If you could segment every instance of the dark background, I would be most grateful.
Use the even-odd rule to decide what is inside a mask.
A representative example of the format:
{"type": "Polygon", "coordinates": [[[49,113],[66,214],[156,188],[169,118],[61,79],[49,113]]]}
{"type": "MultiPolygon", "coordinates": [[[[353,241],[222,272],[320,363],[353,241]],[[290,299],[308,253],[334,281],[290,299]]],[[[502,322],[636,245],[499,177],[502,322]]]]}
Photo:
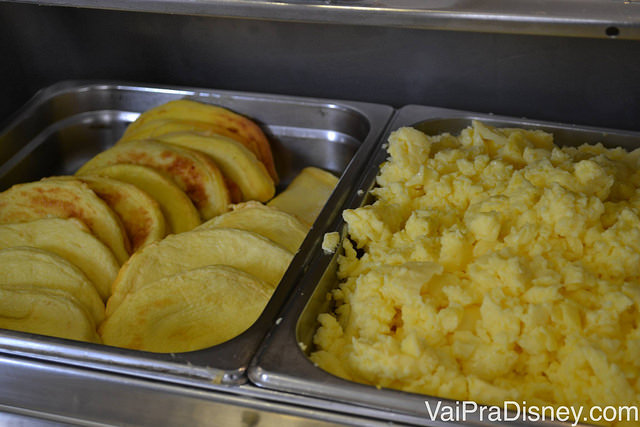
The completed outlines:
{"type": "Polygon", "coordinates": [[[6,119],[39,89],[64,79],[115,79],[136,82],[367,101],[393,105],[420,104],[564,122],[640,131],[640,41],[611,39],[514,35],[359,26],[315,24],[98,10],[0,2],[0,119],[6,119]]]}

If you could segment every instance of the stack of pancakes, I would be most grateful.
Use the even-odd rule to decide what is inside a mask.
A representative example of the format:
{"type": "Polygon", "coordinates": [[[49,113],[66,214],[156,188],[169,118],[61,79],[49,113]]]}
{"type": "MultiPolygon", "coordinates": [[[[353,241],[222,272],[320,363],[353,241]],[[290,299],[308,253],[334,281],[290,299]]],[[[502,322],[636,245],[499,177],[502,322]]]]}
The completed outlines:
{"type": "Polygon", "coordinates": [[[223,108],[188,100],[176,100],[147,111],[131,124],[119,142],[85,163],[74,176],[59,176],[16,185],[0,194],[0,327],[9,329],[150,351],[171,352],[194,350],[221,343],[246,330],[259,316],[318,212],[332,191],[337,178],[314,168],[305,169],[284,192],[274,198],[277,176],[268,140],[254,121],[223,108]]]}

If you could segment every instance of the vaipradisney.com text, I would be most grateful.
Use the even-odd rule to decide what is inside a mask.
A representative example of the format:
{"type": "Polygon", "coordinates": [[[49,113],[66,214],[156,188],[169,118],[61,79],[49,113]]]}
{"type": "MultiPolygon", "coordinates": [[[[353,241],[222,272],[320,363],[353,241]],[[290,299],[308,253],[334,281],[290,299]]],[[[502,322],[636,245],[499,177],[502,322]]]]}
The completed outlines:
{"type": "Polygon", "coordinates": [[[502,406],[489,406],[481,405],[473,401],[458,401],[454,403],[445,403],[438,401],[425,401],[428,418],[434,421],[456,422],[473,420],[496,422],[522,421],[529,422],[550,421],[569,422],[573,427],[581,423],[601,422],[640,421],[640,409],[638,405],[605,406],[594,406],[590,407],[574,406],[528,405],[526,401],[521,402],[513,401],[505,401],[502,406]]]}

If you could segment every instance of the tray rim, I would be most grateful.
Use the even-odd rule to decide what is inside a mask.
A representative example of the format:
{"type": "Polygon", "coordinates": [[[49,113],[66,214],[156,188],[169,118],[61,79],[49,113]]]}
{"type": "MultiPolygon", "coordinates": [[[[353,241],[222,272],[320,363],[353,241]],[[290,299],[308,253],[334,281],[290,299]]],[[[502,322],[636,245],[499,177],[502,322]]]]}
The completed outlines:
{"type": "MultiPolygon", "coordinates": [[[[473,417],[464,422],[444,422],[437,420],[427,420],[427,410],[417,411],[418,407],[426,408],[426,401],[433,406],[440,402],[455,406],[454,400],[387,388],[380,388],[347,380],[333,375],[314,365],[303,352],[297,340],[297,329],[299,320],[316,288],[315,280],[319,280],[332,260],[339,255],[335,254],[320,254],[311,262],[309,274],[304,277],[296,292],[290,296],[283,310],[288,313],[288,317],[274,327],[260,350],[254,357],[248,369],[248,380],[259,387],[322,399],[344,402],[360,407],[381,410],[393,416],[403,415],[420,419],[419,424],[434,426],[493,426],[497,424],[473,417]],[[274,361],[274,356],[284,348],[291,349],[286,360],[286,368],[274,361]]],[[[417,125],[423,122],[451,119],[484,120],[501,124],[569,129],[580,130],[607,135],[617,135],[637,138],[640,143],[640,132],[570,124],[461,110],[412,104],[399,108],[389,124],[375,151],[382,150],[391,132],[401,127],[417,125]]],[[[571,423],[547,421],[534,423],[525,421],[507,422],[511,426],[522,427],[544,426],[569,427],[571,423]]],[[[369,188],[378,172],[378,164],[371,164],[361,179],[357,188],[369,188]]],[[[359,193],[355,192],[344,206],[352,208],[360,206],[365,198],[367,191],[359,193]]],[[[342,235],[346,222],[339,216],[329,227],[329,231],[338,231],[342,235]]],[[[583,422],[576,425],[587,427],[583,422]]]]}
{"type": "MultiPolygon", "coordinates": [[[[253,355],[259,348],[270,327],[260,326],[260,322],[272,323],[280,312],[287,295],[295,288],[297,280],[310,260],[318,249],[314,242],[318,240],[320,232],[333,216],[331,206],[341,201],[348,188],[347,177],[354,175],[366,165],[373,145],[384,130],[393,113],[393,108],[387,105],[354,101],[294,96],[182,86],[149,84],[114,80],[64,80],[41,89],[17,111],[0,131],[0,136],[6,134],[42,105],[58,96],[73,90],[131,90],[136,88],[193,97],[248,99],[341,109],[358,113],[369,122],[369,131],[346,168],[333,194],[305,239],[271,299],[258,319],[249,329],[238,336],[222,344],[198,351],[183,353],[153,353],[69,340],[9,330],[0,329],[0,354],[24,357],[177,383],[196,385],[216,389],[247,383],[246,370],[253,355]]],[[[6,159],[9,164],[21,151],[6,159]]],[[[55,123],[48,124],[40,132],[55,123]]]]}

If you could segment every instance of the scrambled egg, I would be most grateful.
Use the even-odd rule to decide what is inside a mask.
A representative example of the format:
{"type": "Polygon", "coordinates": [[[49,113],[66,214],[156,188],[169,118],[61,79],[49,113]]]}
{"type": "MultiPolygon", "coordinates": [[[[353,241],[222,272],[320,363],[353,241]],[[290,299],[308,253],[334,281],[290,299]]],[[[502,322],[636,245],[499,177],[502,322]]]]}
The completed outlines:
{"type": "Polygon", "coordinates": [[[338,263],[341,285],[330,294],[336,305],[334,312],[320,315],[312,361],[331,373],[355,381],[441,397],[499,405],[506,400],[526,401],[528,405],[636,405],[640,400],[640,150],[607,149],[600,144],[559,148],[549,133],[519,129],[496,129],[476,122],[457,136],[446,134],[430,137],[412,128],[400,128],[389,137],[389,159],[380,168],[372,204],[342,213],[349,228],[338,263]]]}
{"type": "Polygon", "coordinates": [[[330,232],[324,234],[322,245],[323,252],[327,254],[335,253],[335,252],[339,246],[340,242],[340,236],[338,232],[330,232]]]}

